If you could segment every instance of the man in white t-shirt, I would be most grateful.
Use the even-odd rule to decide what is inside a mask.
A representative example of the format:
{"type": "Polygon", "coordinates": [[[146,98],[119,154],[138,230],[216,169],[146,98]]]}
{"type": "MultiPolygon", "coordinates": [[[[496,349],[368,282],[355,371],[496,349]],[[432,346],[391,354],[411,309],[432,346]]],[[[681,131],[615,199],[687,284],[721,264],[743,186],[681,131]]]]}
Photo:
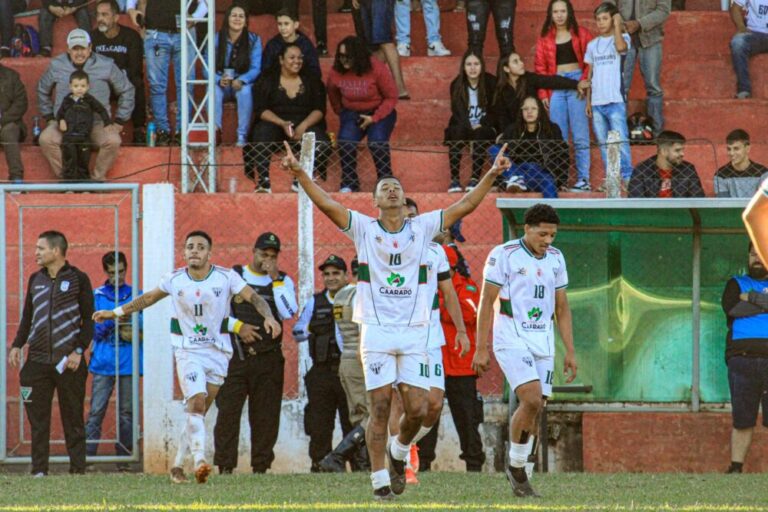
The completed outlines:
{"type": "Polygon", "coordinates": [[[733,65],[737,80],[737,93],[735,97],[739,99],[746,99],[751,97],[752,89],[749,72],[749,60],[751,56],[762,53],[768,53],[768,0],[733,0],[730,9],[730,16],[736,28],[736,33],[731,40],[730,45],[733,65]],[[746,24],[744,12],[746,10],[746,24]]]}
{"type": "Polygon", "coordinates": [[[598,35],[588,43],[583,62],[589,65],[589,78],[591,85],[587,95],[586,116],[592,118],[594,133],[600,147],[602,158],[607,171],[607,137],[609,131],[618,131],[621,142],[619,146],[620,156],[621,177],[626,186],[632,174],[631,156],[628,142],[629,136],[627,123],[626,96],[622,80],[622,58],[630,48],[631,42],[629,34],[623,33],[623,20],[616,7],[613,3],[604,2],[597,7],[594,12],[598,35]]]}
{"type": "Polygon", "coordinates": [[[519,404],[510,422],[509,443],[509,465],[506,472],[515,497],[537,496],[529,482],[524,468],[530,454],[535,452],[534,436],[537,431],[538,418],[546,400],[551,394],[554,375],[555,335],[554,331],[555,321],[565,347],[564,374],[571,373],[566,382],[572,382],[576,375],[577,368],[574,350],[571,313],[566,296],[568,277],[564,258],[561,252],[551,246],[557,232],[559,218],[553,207],[538,203],[527,210],[524,217],[525,235],[520,239],[512,240],[493,249],[486,260],[477,324],[477,348],[472,367],[480,375],[488,369],[489,359],[487,344],[488,332],[493,314],[494,354],[519,404]]]}
{"type": "Polygon", "coordinates": [[[212,238],[203,231],[193,231],[185,237],[184,258],[188,266],[164,275],[158,287],[124,305],[111,310],[101,310],[94,313],[93,319],[98,322],[122,317],[146,309],[167,296],[171,296],[174,314],[170,322],[171,337],[179,382],[186,406],[186,421],[181,433],[179,447],[174,465],[171,470],[171,479],[175,484],[187,481],[182,468],[188,447],[193,456],[197,483],[205,483],[212,469],[205,459],[205,432],[204,416],[224,381],[233,349],[229,332],[234,332],[247,344],[261,339],[260,328],[240,321],[230,316],[230,302],[236,295],[251,303],[264,318],[264,332],[274,337],[280,333],[280,325],[273,316],[267,303],[234,270],[210,264],[212,238]]]}
{"type": "Polygon", "coordinates": [[[405,462],[411,442],[420,429],[427,405],[429,384],[427,355],[426,351],[432,299],[427,289],[426,251],[432,239],[444,229],[470,213],[478,206],[500,173],[510,166],[510,160],[504,156],[506,145],[502,148],[492,166],[477,187],[446,209],[429,212],[410,219],[406,218],[404,209],[405,197],[401,183],[394,177],[380,178],[374,190],[374,203],[380,212],[376,219],[348,209],[333,199],[311,179],[294,156],[289,145],[285,144],[286,154],[281,164],[288,170],[319,209],[354,241],[359,261],[357,290],[353,321],[362,325],[360,346],[371,415],[367,428],[366,443],[369,449],[375,500],[390,500],[405,490],[405,462]],[[405,410],[398,437],[387,447],[387,426],[394,383],[398,384],[405,410]],[[385,457],[389,458],[390,472],[385,469],[385,457]]]}

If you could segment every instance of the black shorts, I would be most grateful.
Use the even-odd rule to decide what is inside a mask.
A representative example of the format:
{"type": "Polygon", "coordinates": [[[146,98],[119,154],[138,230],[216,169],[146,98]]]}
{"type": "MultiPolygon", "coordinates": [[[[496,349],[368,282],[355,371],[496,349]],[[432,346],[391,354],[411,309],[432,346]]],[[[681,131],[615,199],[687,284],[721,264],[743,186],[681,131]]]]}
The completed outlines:
{"type": "Polygon", "coordinates": [[[757,422],[758,410],[761,403],[763,410],[763,426],[768,427],[768,358],[758,357],[733,356],[727,361],[729,385],[731,394],[732,407],[733,427],[737,429],[753,428],[757,422]]]}

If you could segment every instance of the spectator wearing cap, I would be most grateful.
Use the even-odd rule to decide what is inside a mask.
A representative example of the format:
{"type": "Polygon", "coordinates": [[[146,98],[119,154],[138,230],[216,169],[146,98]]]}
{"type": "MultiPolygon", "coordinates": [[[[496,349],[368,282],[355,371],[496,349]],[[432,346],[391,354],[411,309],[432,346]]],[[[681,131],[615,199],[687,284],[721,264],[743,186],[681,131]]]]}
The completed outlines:
{"type": "MultiPolygon", "coordinates": [[[[266,473],[274,459],[274,446],[278,437],[284,376],[284,357],[281,349],[282,333],[274,338],[267,335],[263,329],[264,319],[250,304],[236,297],[232,303],[232,312],[236,318],[260,328],[262,339],[252,344],[245,344],[238,336],[234,336],[234,354],[230,361],[226,379],[216,398],[218,415],[214,431],[215,463],[222,474],[232,473],[237,464],[240,429],[240,420],[244,403],[247,397],[251,445],[251,465],[253,473],[266,473]]],[[[236,264],[233,268],[268,304],[273,316],[282,322],[294,316],[298,310],[294,283],[286,273],[279,270],[278,259],[281,248],[280,238],[272,232],[265,232],[258,237],[254,245],[251,263],[244,266],[236,264]]]]}
{"type": "Polygon", "coordinates": [[[342,344],[334,318],[333,306],[336,294],[347,285],[347,265],[341,257],[332,254],[318,267],[322,274],[324,288],[309,299],[292,331],[296,342],[307,342],[312,363],[311,367],[304,377],[308,400],[305,410],[304,425],[306,433],[310,438],[309,451],[312,472],[320,472],[320,461],[333,449],[332,440],[337,410],[339,415],[343,434],[346,438],[352,429],[349,419],[349,413],[345,393],[338,374],[342,350],[342,344]]]}
{"type": "MultiPolygon", "coordinates": [[[[443,346],[443,363],[445,374],[445,393],[459,438],[461,453],[460,457],[465,463],[467,472],[481,472],[485,457],[478,427],[483,421],[483,399],[477,392],[477,375],[472,368],[472,362],[476,348],[475,340],[477,308],[479,301],[479,289],[467,272],[466,262],[456,246],[444,245],[445,252],[448,257],[452,282],[458,296],[463,318],[470,341],[470,352],[463,357],[460,356],[460,351],[450,343],[443,346]]],[[[441,322],[447,340],[456,336],[456,328],[446,308],[441,293],[440,300],[441,322]]]]}
{"type": "Polygon", "coordinates": [[[46,128],[42,131],[39,141],[41,150],[56,177],[62,178],[62,163],[61,152],[62,134],[55,119],[55,115],[69,91],[69,82],[71,74],[78,69],[88,74],[90,87],[89,93],[110,113],[110,94],[117,96],[117,108],[113,123],[106,127],[100,119],[95,120],[90,135],[91,142],[98,147],[98,155],[91,176],[94,181],[103,181],[114,163],[120,148],[122,127],[131,117],[134,107],[134,87],[123,71],[119,69],[112,59],[92,52],[90,35],[86,30],[74,29],[68,35],[67,40],[68,52],[52,59],[50,64],[38,83],[37,89],[39,114],[48,122],[46,128]]]}
{"type": "Polygon", "coordinates": [[[750,160],[749,155],[751,146],[749,133],[742,129],[736,129],[729,133],[726,139],[727,152],[730,162],[718,170],[714,177],[714,190],[716,197],[738,197],[751,198],[755,193],[760,185],[768,176],[768,169],[763,165],[750,160]]]}
{"type": "Polygon", "coordinates": [[[91,22],[88,10],[89,0],[42,0],[42,5],[39,11],[39,17],[38,21],[40,50],[39,55],[43,57],[50,57],[52,53],[52,47],[53,25],[56,20],[71,15],[75,17],[79,29],[85,31],[89,31],[91,27],[91,22]]]}
{"type": "Polygon", "coordinates": [[[360,324],[353,321],[358,265],[357,256],[350,263],[352,280],[345,287],[338,291],[334,297],[334,319],[336,323],[337,333],[341,340],[342,348],[339,369],[339,377],[344,390],[349,412],[349,420],[353,428],[342,440],[333,451],[325,456],[319,464],[321,472],[346,472],[346,461],[350,460],[353,471],[367,471],[369,467],[368,454],[365,442],[365,433],[369,415],[363,368],[359,350],[360,336],[360,324]]]}

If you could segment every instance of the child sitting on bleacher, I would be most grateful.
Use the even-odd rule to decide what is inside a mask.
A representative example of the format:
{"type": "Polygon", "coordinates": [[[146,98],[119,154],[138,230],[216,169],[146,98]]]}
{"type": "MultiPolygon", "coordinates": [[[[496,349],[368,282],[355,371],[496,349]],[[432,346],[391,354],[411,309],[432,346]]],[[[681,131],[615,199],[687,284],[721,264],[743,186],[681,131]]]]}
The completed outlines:
{"type": "Polygon", "coordinates": [[[70,75],[70,94],[65,97],[57,113],[56,118],[63,136],[61,147],[63,174],[63,181],[89,181],[90,139],[90,134],[93,128],[95,114],[101,117],[105,126],[111,124],[110,116],[101,103],[88,93],[89,87],[89,79],[88,74],[81,70],[77,70],[70,75]]]}

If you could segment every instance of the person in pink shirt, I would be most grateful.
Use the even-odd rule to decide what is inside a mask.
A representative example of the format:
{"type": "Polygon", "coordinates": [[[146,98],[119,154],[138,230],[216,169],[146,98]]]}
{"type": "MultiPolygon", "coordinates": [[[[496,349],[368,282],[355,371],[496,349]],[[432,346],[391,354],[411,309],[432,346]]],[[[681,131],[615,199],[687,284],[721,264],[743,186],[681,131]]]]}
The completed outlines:
{"type": "Polygon", "coordinates": [[[389,140],[395,125],[397,116],[395,108],[398,97],[397,87],[387,66],[372,56],[365,42],[358,37],[348,36],[338,44],[332,69],[327,80],[327,92],[331,107],[341,120],[338,137],[342,172],[340,192],[355,192],[360,190],[359,179],[356,168],[357,164],[357,144],[366,136],[368,140],[368,146],[375,164],[378,178],[392,175],[389,140]]]}

